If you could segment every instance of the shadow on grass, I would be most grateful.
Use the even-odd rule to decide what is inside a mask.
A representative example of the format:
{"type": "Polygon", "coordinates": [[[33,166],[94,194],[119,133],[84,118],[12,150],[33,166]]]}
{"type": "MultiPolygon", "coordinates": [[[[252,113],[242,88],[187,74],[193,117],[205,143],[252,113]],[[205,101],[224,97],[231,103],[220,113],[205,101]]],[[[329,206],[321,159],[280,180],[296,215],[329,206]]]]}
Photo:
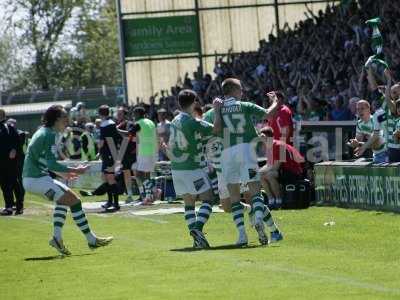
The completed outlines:
{"type": "Polygon", "coordinates": [[[24,261],[47,261],[61,259],[76,257],[86,256],[96,254],[94,253],[87,253],[85,254],[80,254],[67,256],[59,255],[50,256],[38,257],[34,257],[24,258],[24,261]]]}
{"type": "Polygon", "coordinates": [[[212,247],[205,249],[199,249],[191,247],[180,248],[174,249],[170,249],[170,251],[177,252],[189,252],[204,251],[223,250],[238,250],[251,249],[255,248],[266,247],[267,246],[259,245],[258,245],[238,246],[234,244],[230,244],[228,245],[224,245],[212,247]]]}

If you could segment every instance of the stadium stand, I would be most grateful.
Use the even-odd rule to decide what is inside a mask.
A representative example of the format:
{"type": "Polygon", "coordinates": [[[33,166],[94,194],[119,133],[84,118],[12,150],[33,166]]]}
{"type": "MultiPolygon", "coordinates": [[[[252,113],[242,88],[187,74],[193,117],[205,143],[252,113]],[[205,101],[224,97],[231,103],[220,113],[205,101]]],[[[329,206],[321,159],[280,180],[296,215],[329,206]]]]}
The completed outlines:
{"type": "Polygon", "coordinates": [[[232,76],[239,78],[243,82],[245,95],[259,104],[263,104],[266,91],[281,90],[286,94],[288,102],[294,113],[295,119],[312,121],[337,120],[338,114],[345,120],[355,120],[354,101],[350,101],[353,97],[364,98],[373,103],[373,97],[367,85],[366,74],[363,67],[369,56],[373,54],[371,47],[371,29],[365,24],[366,20],[378,16],[383,20],[381,30],[384,40],[384,53],[396,81],[400,78],[400,55],[397,49],[400,45],[399,26],[397,20],[400,16],[400,7],[392,1],[387,0],[381,1],[365,0],[351,3],[347,6],[330,6],[314,15],[310,9],[307,19],[296,24],[294,28],[284,27],[278,37],[269,34],[268,41],[261,40],[257,51],[230,55],[223,57],[216,56],[214,72],[216,76],[212,79],[210,73],[201,78],[196,71],[192,79],[187,76],[159,98],[160,104],[172,114],[176,95],[183,88],[192,88],[201,95],[203,104],[211,103],[212,98],[220,94],[219,86],[223,79],[232,76]]]}

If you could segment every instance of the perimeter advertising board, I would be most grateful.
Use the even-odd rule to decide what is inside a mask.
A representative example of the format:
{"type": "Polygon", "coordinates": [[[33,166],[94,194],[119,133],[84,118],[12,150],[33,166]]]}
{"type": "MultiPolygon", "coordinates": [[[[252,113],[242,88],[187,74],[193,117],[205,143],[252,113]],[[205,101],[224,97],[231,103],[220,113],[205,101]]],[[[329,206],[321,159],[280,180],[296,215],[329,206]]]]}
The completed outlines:
{"type": "Polygon", "coordinates": [[[357,164],[357,163],[326,162],[315,165],[315,178],[316,196],[318,204],[327,204],[360,208],[385,210],[394,211],[400,211],[400,170],[398,164],[388,164],[384,166],[374,165],[366,163],[357,164]]]}
{"type": "Polygon", "coordinates": [[[186,16],[178,16],[151,18],[129,19],[123,20],[124,39],[125,49],[125,57],[131,57],[160,55],[190,53],[195,53],[199,52],[198,32],[198,26],[195,14],[186,16]]]}

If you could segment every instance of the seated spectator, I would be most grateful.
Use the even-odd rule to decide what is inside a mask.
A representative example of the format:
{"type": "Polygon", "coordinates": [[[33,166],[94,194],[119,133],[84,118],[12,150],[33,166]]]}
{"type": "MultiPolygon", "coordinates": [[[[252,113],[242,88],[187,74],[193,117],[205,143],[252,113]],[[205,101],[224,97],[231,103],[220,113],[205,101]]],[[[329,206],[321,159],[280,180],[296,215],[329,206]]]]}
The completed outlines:
{"type": "Polygon", "coordinates": [[[273,138],[274,134],[272,127],[264,127],[261,131],[261,137],[266,143],[266,150],[267,164],[260,169],[261,179],[261,183],[267,194],[269,201],[269,205],[273,207],[280,207],[282,204],[282,192],[280,187],[280,183],[294,182],[303,178],[304,169],[303,167],[304,159],[298,151],[292,146],[282,141],[273,138]]]}
{"type": "Polygon", "coordinates": [[[370,104],[365,100],[361,100],[357,102],[357,113],[359,117],[357,124],[356,131],[356,135],[355,139],[350,139],[350,146],[354,148],[357,156],[365,156],[365,152],[367,148],[372,148],[373,154],[373,163],[383,163],[388,161],[383,133],[381,130],[374,131],[374,120],[371,115],[370,104]]]}

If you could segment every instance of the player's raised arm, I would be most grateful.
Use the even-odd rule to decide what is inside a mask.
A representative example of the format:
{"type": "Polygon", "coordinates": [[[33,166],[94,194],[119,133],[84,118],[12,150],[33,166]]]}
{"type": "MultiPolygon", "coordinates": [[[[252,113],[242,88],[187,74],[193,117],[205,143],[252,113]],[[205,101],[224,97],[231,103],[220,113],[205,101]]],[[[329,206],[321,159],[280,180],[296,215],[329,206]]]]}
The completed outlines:
{"type": "Polygon", "coordinates": [[[222,125],[221,108],[223,104],[222,100],[218,98],[216,98],[213,103],[215,113],[214,114],[214,124],[213,133],[216,134],[220,133],[222,130],[222,125]]]}
{"type": "Polygon", "coordinates": [[[266,110],[265,115],[265,119],[267,119],[273,117],[276,112],[278,108],[279,102],[278,98],[275,92],[268,92],[267,95],[271,101],[272,103],[266,110]]]}

